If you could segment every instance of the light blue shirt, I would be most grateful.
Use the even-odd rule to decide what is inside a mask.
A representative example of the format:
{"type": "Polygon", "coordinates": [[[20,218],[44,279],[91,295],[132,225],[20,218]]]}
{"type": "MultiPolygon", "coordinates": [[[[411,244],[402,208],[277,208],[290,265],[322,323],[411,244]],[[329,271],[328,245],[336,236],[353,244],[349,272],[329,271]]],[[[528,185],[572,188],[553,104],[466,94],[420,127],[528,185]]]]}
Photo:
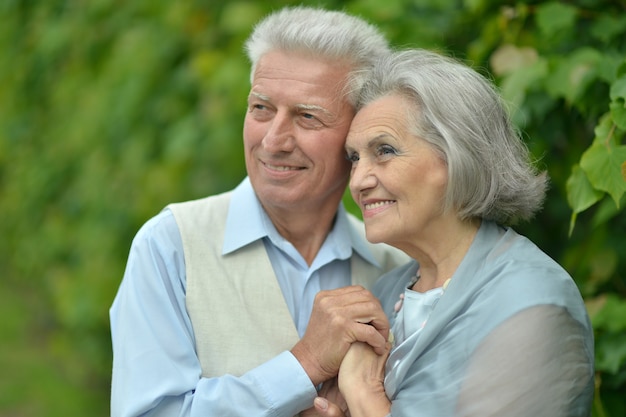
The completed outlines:
{"type": "MultiPolygon", "coordinates": [[[[171,210],[164,210],[145,224],[133,240],[125,273],[110,313],[114,360],[113,365],[111,416],[161,415],[166,416],[291,416],[310,406],[316,394],[315,388],[295,357],[287,351],[239,377],[201,378],[201,367],[196,354],[193,330],[185,305],[186,284],[185,263],[180,234],[171,210]]],[[[378,265],[363,240],[356,240],[351,232],[345,209],[340,205],[334,226],[310,267],[293,246],[278,233],[259,203],[249,181],[245,179],[233,192],[226,225],[223,253],[228,253],[262,238],[298,333],[302,336],[308,323],[315,295],[321,290],[350,285],[350,258],[355,251],[372,264],[378,265]]]]}

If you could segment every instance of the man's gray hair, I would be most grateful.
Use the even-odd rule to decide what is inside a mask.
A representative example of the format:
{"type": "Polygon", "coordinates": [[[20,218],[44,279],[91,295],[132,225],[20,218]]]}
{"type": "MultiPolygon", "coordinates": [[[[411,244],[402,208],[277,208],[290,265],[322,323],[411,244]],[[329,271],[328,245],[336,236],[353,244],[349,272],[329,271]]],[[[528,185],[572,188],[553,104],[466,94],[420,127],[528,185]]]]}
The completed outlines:
{"type": "MultiPolygon", "coordinates": [[[[350,72],[357,72],[369,68],[378,57],[389,52],[388,42],[378,29],[361,18],[339,11],[333,11],[316,8],[299,6],[284,8],[267,16],[256,25],[252,33],[245,43],[245,49],[252,65],[251,76],[252,80],[258,62],[262,56],[271,51],[294,52],[329,62],[337,62],[347,64],[350,72]]],[[[346,86],[349,94],[359,90],[358,85],[346,86]]],[[[361,77],[349,77],[348,82],[357,84],[361,77]]],[[[349,97],[351,103],[355,105],[355,97],[349,97]]]]}

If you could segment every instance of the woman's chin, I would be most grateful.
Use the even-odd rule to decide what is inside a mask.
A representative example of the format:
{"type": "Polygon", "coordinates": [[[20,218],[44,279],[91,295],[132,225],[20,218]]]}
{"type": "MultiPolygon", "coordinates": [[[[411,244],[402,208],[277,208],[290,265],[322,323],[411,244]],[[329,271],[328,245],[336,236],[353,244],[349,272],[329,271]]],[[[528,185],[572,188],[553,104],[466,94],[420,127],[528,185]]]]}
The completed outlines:
{"type": "Polygon", "coordinates": [[[367,240],[371,243],[386,243],[385,237],[382,233],[375,231],[370,231],[366,229],[366,236],[367,240]]]}

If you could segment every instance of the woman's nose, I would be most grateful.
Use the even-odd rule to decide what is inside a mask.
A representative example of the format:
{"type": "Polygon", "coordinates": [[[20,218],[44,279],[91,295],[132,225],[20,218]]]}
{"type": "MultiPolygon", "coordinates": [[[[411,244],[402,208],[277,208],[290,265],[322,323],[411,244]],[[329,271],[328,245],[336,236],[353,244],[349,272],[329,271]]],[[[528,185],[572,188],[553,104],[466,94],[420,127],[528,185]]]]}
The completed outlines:
{"type": "Polygon", "coordinates": [[[367,159],[362,158],[352,165],[351,175],[349,185],[352,194],[361,192],[375,187],[377,183],[377,180],[371,165],[368,163],[367,159]]]}

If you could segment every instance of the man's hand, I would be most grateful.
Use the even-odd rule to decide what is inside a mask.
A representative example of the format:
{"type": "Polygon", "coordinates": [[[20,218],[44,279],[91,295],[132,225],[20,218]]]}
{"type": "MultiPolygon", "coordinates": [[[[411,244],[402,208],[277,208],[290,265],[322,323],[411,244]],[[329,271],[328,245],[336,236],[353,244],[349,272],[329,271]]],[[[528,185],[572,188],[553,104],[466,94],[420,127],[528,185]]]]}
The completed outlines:
{"type": "Polygon", "coordinates": [[[378,300],[371,293],[360,286],[350,286],[333,290],[321,291],[316,295],[310,320],[306,331],[303,337],[293,348],[291,352],[301,364],[315,385],[337,376],[340,364],[352,343],[357,342],[362,342],[372,347],[377,354],[383,355],[387,354],[386,344],[389,332],[389,323],[378,300]]]}
{"type": "Polygon", "coordinates": [[[322,385],[322,387],[318,393],[318,397],[314,401],[314,406],[300,413],[300,417],[348,417],[347,405],[339,390],[337,378],[333,378],[322,385]]]}
{"type": "Polygon", "coordinates": [[[299,415],[302,417],[350,417],[349,411],[344,412],[337,404],[323,397],[317,397],[314,401],[314,406],[310,409],[306,410],[299,415]]]}

